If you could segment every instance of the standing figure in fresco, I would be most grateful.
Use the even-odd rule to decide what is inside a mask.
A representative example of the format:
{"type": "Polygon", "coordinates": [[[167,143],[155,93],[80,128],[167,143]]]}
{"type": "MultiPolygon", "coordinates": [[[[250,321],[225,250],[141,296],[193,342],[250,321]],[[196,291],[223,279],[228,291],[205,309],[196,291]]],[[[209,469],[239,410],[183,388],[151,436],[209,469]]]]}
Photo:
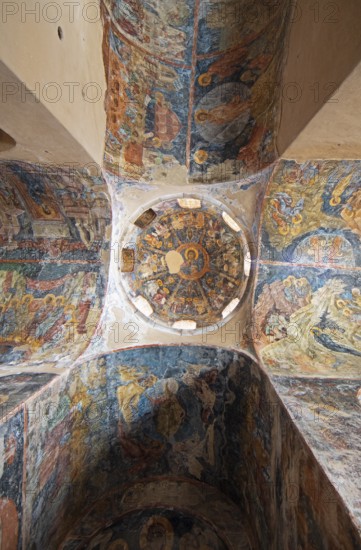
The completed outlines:
{"type": "Polygon", "coordinates": [[[156,92],[155,95],[154,118],[154,131],[153,144],[157,147],[161,147],[170,148],[173,140],[177,137],[181,129],[181,124],[178,117],[173,111],[169,102],[166,101],[162,92],[156,92]]]}
{"type": "Polygon", "coordinates": [[[13,190],[11,194],[5,192],[3,189],[0,193],[0,235],[3,239],[9,243],[11,243],[16,236],[20,230],[20,224],[17,218],[25,211],[20,209],[16,206],[17,201],[13,190]]]}
{"type": "Polygon", "coordinates": [[[134,129],[131,135],[130,139],[124,146],[124,159],[127,165],[127,171],[132,172],[139,174],[143,173],[144,169],[143,158],[143,139],[142,134],[140,134],[138,130],[134,129]]]}
{"type": "Polygon", "coordinates": [[[236,82],[230,82],[216,87],[206,94],[198,103],[194,116],[198,131],[203,138],[210,143],[224,144],[234,139],[241,134],[249,121],[250,117],[249,89],[244,85],[236,82]]]}
{"type": "Polygon", "coordinates": [[[1,317],[0,334],[1,338],[7,338],[14,334],[17,328],[17,323],[19,302],[17,298],[13,298],[6,306],[2,306],[3,308],[1,317]]]}
{"type": "Polygon", "coordinates": [[[90,203],[90,225],[95,228],[96,232],[96,239],[101,240],[105,235],[107,226],[110,221],[109,208],[109,202],[106,195],[103,191],[102,193],[96,194],[93,199],[90,203]]]}
{"type": "Polygon", "coordinates": [[[326,239],[323,237],[319,236],[315,235],[317,236],[312,236],[310,239],[310,247],[307,251],[308,255],[311,256],[312,260],[316,263],[322,263],[325,250],[326,239]]]}
{"type": "Polygon", "coordinates": [[[208,86],[211,84],[213,77],[217,76],[221,80],[231,76],[236,72],[240,70],[242,63],[246,60],[248,52],[247,48],[241,48],[237,47],[229,50],[220,57],[221,58],[210,65],[207,72],[200,75],[198,79],[199,86],[208,86]]]}
{"type": "Polygon", "coordinates": [[[331,245],[328,250],[328,256],[326,260],[331,263],[337,264],[341,262],[344,255],[345,246],[345,242],[342,236],[335,236],[332,240],[331,245]]]}
{"type": "Polygon", "coordinates": [[[37,339],[37,335],[40,336],[41,334],[41,328],[46,321],[48,317],[51,313],[55,305],[55,297],[52,293],[43,298],[38,300],[39,306],[36,311],[32,321],[27,328],[27,341],[34,345],[39,345],[39,341],[37,339]]]}
{"type": "Polygon", "coordinates": [[[91,249],[94,239],[94,233],[91,228],[90,224],[86,224],[84,219],[79,219],[75,221],[75,225],[78,231],[81,240],[84,245],[87,249],[91,249]]]}
{"type": "Polygon", "coordinates": [[[256,124],[253,129],[251,135],[247,144],[238,151],[237,160],[241,160],[244,164],[246,168],[251,169],[259,166],[260,158],[260,151],[262,144],[265,140],[267,132],[267,129],[262,126],[256,124]]]}
{"type": "Polygon", "coordinates": [[[15,504],[13,500],[9,498],[0,498],[0,548],[6,550],[15,550],[18,546],[18,542],[19,518],[17,509],[15,504]]]}
{"type": "Polygon", "coordinates": [[[65,305],[63,296],[59,296],[55,298],[55,303],[52,309],[50,310],[46,319],[37,326],[35,332],[35,338],[43,343],[48,343],[54,338],[59,337],[59,333],[60,335],[64,329],[66,318],[64,312],[65,305]]]}

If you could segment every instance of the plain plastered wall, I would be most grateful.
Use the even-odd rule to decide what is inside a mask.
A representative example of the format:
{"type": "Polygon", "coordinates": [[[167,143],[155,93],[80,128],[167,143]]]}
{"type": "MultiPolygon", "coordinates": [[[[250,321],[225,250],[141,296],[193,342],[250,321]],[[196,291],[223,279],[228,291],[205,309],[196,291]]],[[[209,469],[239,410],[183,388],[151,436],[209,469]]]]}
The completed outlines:
{"type": "MultiPolygon", "coordinates": [[[[361,19],[361,3],[357,0],[339,0],[333,3],[326,0],[304,0],[296,2],[291,24],[287,52],[287,59],[283,76],[281,95],[282,99],[282,110],[278,138],[278,152],[286,158],[336,158],[342,158],[343,152],[346,157],[350,155],[350,142],[361,143],[361,130],[354,119],[351,133],[342,121],[351,120],[358,116],[358,112],[361,106],[358,81],[343,88],[341,96],[337,90],[361,59],[361,34],[359,30],[359,23],[361,19]],[[307,128],[303,136],[303,129],[316,114],[317,123],[307,128]],[[337,145],[341,140],[344,145],[345,151],[337,145]],[[327,134],[327,145],[324,139],[327,134]],[[352,137],[352,132],[357,133],[352,137]]],[[[351,154],[360,157],[361,148],[358,144],[351,154]]]]}
{"type": "MultiPolygon", "coordinates": [[[[22,149],[27,149],[42,161],[44,152],[43,142],[48,137],[48,149],[53,162],[94,161],[101,164],[103,155],[105,124],[104,97],[106,88],[104,66],[102,56],[102,26],[98,2],[77,1],[43,2],[28,0],[24,2],[2,2],[1,7],[0,51],[2,64],[2,88],[1,117],[4,128],[17,142],[22,141],[22,149]],[[39,119],[40,129],[36,124],[32,126],[32,139],[29,143],[21,139],[22,128],[34,121],[27,119],[28,111],[34,110],[34,103],[39,103],[44,107],[43,114],[39,119]],[[53,141],[59,141],[62,129],[72,145],[68,150],[65,142],[65,160],[61,144],[51,150],[53,141]],[[23,114],[11,111],[17,103],[23,114]],[[47,118],[48,131],[40,123],[47,118]],[[37,136],[41,132],[42,137],[37,144],[37,136]],[[26,90],[33,91],[35,100],[26,90]]],[[[0,158],[25,158],[19,150],[20,157],[9,151],[0,158]]]]}

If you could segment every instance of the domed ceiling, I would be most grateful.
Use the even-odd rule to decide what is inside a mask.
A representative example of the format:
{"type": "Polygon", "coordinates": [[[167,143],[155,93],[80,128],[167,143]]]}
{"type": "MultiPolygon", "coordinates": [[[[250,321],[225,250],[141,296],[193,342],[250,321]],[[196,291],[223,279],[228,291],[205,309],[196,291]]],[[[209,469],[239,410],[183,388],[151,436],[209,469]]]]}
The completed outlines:
{"type": "Polygon", "coordinates": [[[135,221],[125,237],[125,243],[122,250],[122,282],[128,296],[138,310],[158,323],[180,329],[194,329],[222,321],[237,307],[245,289],[249,273],[249,255],[247,243],[239,225],[220,205],[198,199],[181,197],[158,203],[142,213],[135,221]]]}
{"type": "Polygon", "coordinates": [[[285,0],[234,0],[218,3],[211,0],[150,0],[107,0],[104,4],[104,61],[108,68],[106,169],[126,179],[141,181],[157,180],[162,172],[182,175],[184,181],[203,182],[232,181],[256,172],[276,159],[275,133],[278,123],[281,74],[285,39],[290,3],[285,0]]]}

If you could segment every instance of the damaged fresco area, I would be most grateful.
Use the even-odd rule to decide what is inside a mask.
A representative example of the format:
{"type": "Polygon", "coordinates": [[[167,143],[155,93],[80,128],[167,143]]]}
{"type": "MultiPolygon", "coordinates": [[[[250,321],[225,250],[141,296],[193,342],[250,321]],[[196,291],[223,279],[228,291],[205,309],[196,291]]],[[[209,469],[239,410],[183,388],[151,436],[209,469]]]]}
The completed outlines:
{"type": "Polygon", "coordinates": [[[57,375],[50,373],[39,373],[26,372],[7,376],[0,376],[0,417],[5,416],[12,411],[30,397],[34,393],[35,393],[52,380],[57,375]]]}
{"type": "Polygon", "coordinates": [[[361,251],[360,247],[361,227],[361,193],[360,189],[361,171],[361,161],[316,161],[299,164],[293,161],[281,161],[277,164],[267,189],[263,210],[261,236],[261,260],[273,261],[309,265],[319,264],[337,268],[361,267],[361,251]]]}
{"type": "Polygon", "coordinates": [[[114,1],[105,2],[103,11],[104,27],[103,55],[107,73],[108,89],[106,102],[107,130],[105,165],[108,171],[124,179],[147,182],[156,181],[164,171],[169,178],[182,183],[210,183],[222,181],[235,181],[259,171],[277,158],[275,139],[279,113],[279,95],[283,58],[280,52],[284,50],[289,12],[288,2],[282,1],[270,6],[260,0],[251,4],[246,0],[237,0],[229,3],[183,0],[179,2],[170,2],[114,1]]]}
{"type": "Polygon", "coordinates": [[[22,408],[4,423],[0,424],[0,539],[2,547],[11,550],[21,549],[22,531],[23,505],[23,479],[24,457],[24,414],[22,408]]]}
{"type": "Polygon", "coordinates": [[[254,310],[256,332],[255,339],[264,363],[273,373],[294,375],[299,374],[310,376],[317,375],[336,377],[360,377],[361,337],[359,317],[361,312],[359,293],[361,273],[298,267],[294,266],[261,265],[258,274],[258,284],[255,297],[256,303],[254,310]]]}
{"type": "Polygon", "coordinates": [[[151,511],[146,511],[127,516],[100,535],[90,544],[107,545],[111,548],[116,544],[118,548],[140,550],[159,547],[168,550],[185,550],[202,545],[215,550],[227,550],[226,546],[213,530],[209,527],[207,523],[184,514],[173,511],[165,511],[161,509],[155,509],[151,511]]]}
{"type": "Polygon", "coordinates": [[[107,277],[107,255],[110,219],[111,215],[107,191],[102,179],[79,173],[73,170],[31,165],[25,163],[3,162],[0,166],[0,241],[1,245],[0,274],[1,303],[0,308],[0,367],[4,374],[11,374],[11,368],[38,366],[48,368],[57,365],[58,360],[74,359],[83,351],[89,342],[89,330],[95,329],[101,313],[107,277]]]}
{"type": "Polygon", "coordinates": [[[116,542],[119,548],[122,544],[125,550],[132,548],[135,550],[142,550],[151,547],[162,547],[168,550],[173,550],[177,548],[184,550],[201,545],[218,550],[227,550],[227,548],[214,531],[210,529],[206,523],[194,518],[190,518],[183,514],[174,512],[165,512],[161,509],[156,509],[151,512],[143,512],[143,514],[134,514],[134,516],[128,516],[121,522],[106,531],[103,536],[98,536],[96,540],[97,544],[104,544],[116,542]]]}
{"type": "Polygon", "coordinates": [[[290,413],[293,420],[301,431],[311,449],[316,453],[320,463],[333,482],[337,490],[341,493],[353,516],[357,518],[358,523],[361,524],[360,490],[359,482],[361,476],[359,459],[361,448],[359,435],[361,431],[361,381],[352,379],[318,378],[295,378],[287,376],[274,376],[273,381],[278,392],[290,413]]]}

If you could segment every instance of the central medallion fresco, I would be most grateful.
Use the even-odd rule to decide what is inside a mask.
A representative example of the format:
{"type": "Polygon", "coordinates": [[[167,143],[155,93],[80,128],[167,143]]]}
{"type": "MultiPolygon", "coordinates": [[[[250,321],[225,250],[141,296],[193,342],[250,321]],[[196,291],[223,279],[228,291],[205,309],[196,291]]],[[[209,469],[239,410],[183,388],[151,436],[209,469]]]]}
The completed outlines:
{"type": "Polygon", "coordinates": [[[135,220],[124,239],[127,244],[122,248],[122,282],[127,295],[138,311],[158,324],[182,330],[193,330],[225,320],[236,309],[244,292],[249,273],[249,253],[247,244],[240,226],[224,209],[221,205],[199,199],[182,197],[160,202],[144,212],[135,220]]]}

